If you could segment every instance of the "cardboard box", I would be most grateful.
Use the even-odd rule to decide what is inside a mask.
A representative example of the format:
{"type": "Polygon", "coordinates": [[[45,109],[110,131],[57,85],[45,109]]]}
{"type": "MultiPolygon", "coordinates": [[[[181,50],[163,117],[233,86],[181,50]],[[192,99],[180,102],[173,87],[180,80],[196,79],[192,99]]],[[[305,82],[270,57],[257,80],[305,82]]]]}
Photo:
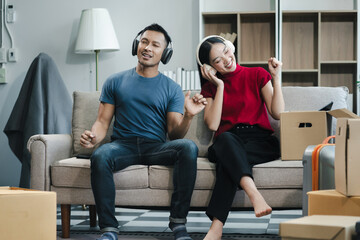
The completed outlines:
{"type": "Polygon", "coordinates": [[[360,216],[360,197],[348,197],[340,193],[335,190],[322,190],[320,191],[312,191],[308,192],[308,215],[333,215],[354,216],[360,216]]]}
{"type": "Polygon", "coordinates": [[[303,154],[307,146],[321,144],[325,138],[331,134],[332,117],[338,118],[343,117],[347,118],[357,116],[357,115],[346,109],[338,109],[326,112],[324,111],[285,112],[281,113],[280,122],[281,154],[281,160],[302,160],[303,154]]]}
{"type": "Polygon", "coordinates": [[[280,225],[279,234],[282,238],[282,240],[307,239],[316,239],[347,240],[351,240],[353,236],[356,236],[355,227],[356,222],[360,221],[360,217],[346,216],[317,215],[312,215],[314,216],[309,216],[291,220],[285,222],[281,222],[280,225]]]}
{"type": "Polygon", "coordinates": [[[56,192],[47,192],[6,187],[0,187],[0,239],[13,240],[25,239],[44,240],[49,240],[56,239],[56,192]]]}
{"type": "Polygon", "coordinates": [[[336,136],[335,161],[334,165],[335,171],[335,186],[336,190],[348,196],[360,196],[360,128],[360,120],[357,116],[357,118],[347,118],[349,119],[342,118],[338,119],[337,123],[336,132],[336,136]]]}

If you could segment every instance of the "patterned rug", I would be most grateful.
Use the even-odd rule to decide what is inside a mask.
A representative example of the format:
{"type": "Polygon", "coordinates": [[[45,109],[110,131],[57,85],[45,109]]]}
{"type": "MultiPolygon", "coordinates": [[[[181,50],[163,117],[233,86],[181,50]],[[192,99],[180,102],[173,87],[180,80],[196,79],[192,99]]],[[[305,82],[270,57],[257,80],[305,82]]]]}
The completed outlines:
{"type": "MultiPolygon", "coordinates": [[[[230,212],[228,219],[224,227],[224,234],[229,235],[237,234],[274,235],[278,235],[280,222],[286,221],[292,219],[302,217],[302,209],[294,210],[273,210],[272,214],[260,218],[256,218],[253,211],[234,211],[230,212]]],[[[120,232],[125,234],[138,233],[136,234],[145,233],[148,235],[150,233],[162,233],[166,235],[172,232],[168,227],[169,210],[152,210],[140,209],[116,208],[116,217],[120,226],[120,232]]],[[[71,225],[70,230],[72,234],[81,233],[99,233],[99,227],[91,228],[90,226],[89,213],[88,209],[83,210],[81,205],[71,207],[71,225]]],[[[202,234],[207,232],[211,224],[209,218],[205,215],[204,211],[190,211],[187,218],[187,229],[189,233],[195,234],[197,233],[202,234]]],[[[61,232],[61,222],[60,207],[57,208],[57,230],[61,232]]]]}

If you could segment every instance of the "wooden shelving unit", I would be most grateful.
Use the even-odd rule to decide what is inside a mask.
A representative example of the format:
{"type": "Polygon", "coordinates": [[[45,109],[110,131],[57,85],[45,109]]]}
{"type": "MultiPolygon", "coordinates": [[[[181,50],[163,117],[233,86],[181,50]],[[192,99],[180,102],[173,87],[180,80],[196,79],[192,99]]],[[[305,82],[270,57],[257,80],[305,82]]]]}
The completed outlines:
{"type": "Polygon", "coordinates": [[[237,34],[237,38],[234,43],[236,47],[236,54],[237,60],[241,65],[248,66],[261,66],[266,67],[268,58],[275,55],[275,12],[268,11],[270,12],[250,12],[242,13],[244,12],[221,13],[204,13],[202,14],[204,26],[204,36],[214,35],[218,35],[221,33],[231,33],[235,32],[237,34]]]}
{"type": "Polygon", "coordinates": [[[294,11],[292,12],[282,12],[282,57],[283,67],[282,84],[285,86],[346,86],[354,97],[353,104],[354,109],[356,109],[356,90],[357,62],[357,11],[345,11],[341,12],[329,11],[323,11],[301,12],[294,11]]]}

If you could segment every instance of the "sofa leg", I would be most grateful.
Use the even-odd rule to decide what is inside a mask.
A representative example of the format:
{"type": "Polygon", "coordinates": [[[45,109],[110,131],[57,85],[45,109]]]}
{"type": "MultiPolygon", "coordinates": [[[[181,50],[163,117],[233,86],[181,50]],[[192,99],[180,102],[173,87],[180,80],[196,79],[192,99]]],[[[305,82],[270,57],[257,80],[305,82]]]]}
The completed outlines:
{"type": "Polygon", "coordinates": [[[97,223],[96,225],[96,215],[97,217],[96,213],[97,215],[96,210],[96,206],[94,205],[89,205],[89,209],[90,223],[90,227],[96,227],[97,223]]]}
{"type": "Polygon", "coordinates": [[[61,204],[61,213],[62,231],[62,238],[69,238],[70,236],[70,219],[71,205],[69,204],[61,204]]]}

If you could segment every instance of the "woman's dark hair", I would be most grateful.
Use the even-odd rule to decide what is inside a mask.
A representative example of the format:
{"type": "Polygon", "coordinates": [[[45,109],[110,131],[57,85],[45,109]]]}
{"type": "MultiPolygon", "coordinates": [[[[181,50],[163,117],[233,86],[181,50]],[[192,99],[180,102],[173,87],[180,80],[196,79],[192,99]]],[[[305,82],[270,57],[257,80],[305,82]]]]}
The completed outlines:
{"type": "MultiPolygon", "coordinates": [[[[210,62],[209,55],[213,44],[217,43],[221,43],[225,44],[223,40],[221,38],[215,37],[211,37],[207,39],[201,44],[197,54],[198,54],[201,64],[206,64],[211,65],[210,62]]],[[[197,63],[200,77],[200,82],[202,87],[207,81],[206,79],[202,77],[201,71],[199,63],[197,63]]]]}
{"type": "Polygon", "coordinates": [[[161,26],[158,24],[154,23],[146,27],[138,33],[138,36],[143,34],[146,31],[151,30],[149,31],[154,31],[158,32],[163,33],[164,36],[167,43],[167,46],[171,41],[172,43],[172,41],[169,35],[165,29],[161,26]]]}

